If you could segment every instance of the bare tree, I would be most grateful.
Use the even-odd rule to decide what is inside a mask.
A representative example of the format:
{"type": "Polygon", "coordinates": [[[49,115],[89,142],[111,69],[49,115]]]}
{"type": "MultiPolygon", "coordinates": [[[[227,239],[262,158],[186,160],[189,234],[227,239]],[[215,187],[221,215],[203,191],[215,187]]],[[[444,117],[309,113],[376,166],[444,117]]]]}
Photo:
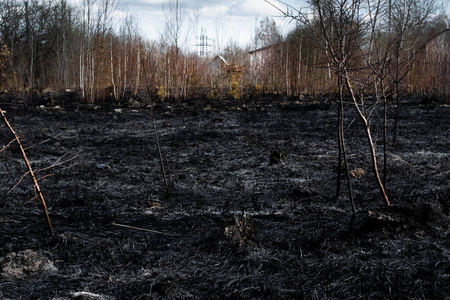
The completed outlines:
{"type": "Polygon", "coordinates": [[[222,55],[226,44],[225,38],[227,34],[227,28],[229,25],[230,21],[230,17],[220,11],[216,13],[215,20],[215,52],[220,55],[222,55]]]}
{"type": "Polygon", "coordinates": [[[357,94],[355,90],[352,74],[360,68],[357,67],[362,58],[359,55],[358,41],[365,37],[367,33],[367,18],[365,18],[365,11],[362,5],[364,1],[356,0],[351,1],[341,0],[310,0],[311,9],[316,13],[313,18],[297,9],[297,15],[284,13],[311,28],[316,41],[322,47],[328,58],[328,66],[335,73],[339,97],[338,120],[338,136],[339,146],[337,186],[337,197],[339,192],[340,172],[342,162],[346,172],[352,210],[354,215],[355,209],[347,160],[343,126],[344,108],[344,100],[345,90],[349,93],[354,107],[364,125],[366,135],[372,161],[372,169],[375,177],[375,181],[385,204],[391,205],[384,189],[384,186],[379,175],[376,151],[372,136],[370,123],[371,111],[367,111],[364,106],[365,104],[363,94],[357,94]]]}
{"type": "Polygon", "coordinates": [[[175,0],[167,0],[163,7],[165,19],[165,31],[162,40],[166,47],[166,89],[170,94],[167,96],[181,97],[185,95],[186,87],[186,62],[181,49],[186,45],[188,34],[188,29],[184,27],[187,15],[187,4],[185,1],[175,0]]]}
{"type": "MultiPolygon", "coordinates": [[[[76,8],[66,0],[2,0],[0,4],[0,43],[8,46],[10,57],[4,72],[3,88],[18,91],[31,91],[38,94],[46,88],[57,89],[71,88],[80,91],[82,98],[91,102],[103,99],[107,96],[116,99],[137,93],[143,83],[142,65],[148,49],[133,16],[126,18],[121,26],[115,26],[115,12],[118,6],[118,0],[82,0],[76,8]]],[[[438,47],[438,39],[426,46],[422,53],[418,50],[428,38],[434,35],[437,24],[431,23],[435,15],[435,4],[441,0],[361,0],[359,6],[366,17],[363,21],[367,35],[364,39],[372,44],[360,44],[367,58],[360,61],[367,70],[358,74],[351,72],[352,79],[368,87],[376,82],[381,102],[383,91],[388,99],[399,100],[404,91],[431,91],[437,84],[436,77],[440,78],[440,90],[446,90],[445,52],[438,47]],[[378,70],[376,74],[368,71],[372,66],[378,70]],[[372,82],[367,81],[369,74],[372,82]],[[430,63],[438,67],[431,68],[430,63]]],[[[329,48],[321,34],[321,28],[316,9],[315,15],[303,15],[305,22],[301,22],[298,15],[292,16],[300,26],[285,40],[281,36],[277,27],[271,19],[257,20],[255,24],[256,32],[252,50],[269,47],[263,54],[265,60],[258,71],[244,68],[241,86],[264,87],[267,92],[292,94],[329,92],[338,94],[338,77],[329,48]],[[251,77],[245,74],[252,70],[251,77]]],[[[191,95],[194,90],[210,87],[216,78],[204,70],[207,62],[189,51],[189,30],[193,27],[198,36],[201,1],[195,0],[197,10],[189,8],[187,1],[167,0],[164,6],[166,26],[158,45],[151,53],[158,66],[155,83],[161,95],[180,98],[191,95]]],[[[216,23],[216,42],[223,55],[234,41],[224,41],[228,15],[221,15],[216,23]]],[[[328,19],[324,19],[332,42],[336,43],[341,38],[328,19]]],[[[319,1],[325,16],[328,2],[338,5],[338,1],[319,1]]],[[[342,1],[348,6],[355,1],[342,1]]],[[[295,10],[289,8],[288,13],[296,14],[295,10]]],[[[148,74],[154,73],[149,69],[148,74]]]]}
{"type": "Polygon", "coordinates": [[[400,105],[400,97],[401,93],[400,86],[401,82],[406,78],[413,66],[415,59],[415,50],[418,49],[423,42],[423,30],[437,12],[438,6],[437,0],[391,0],[389,3],[389,32],[389,39],[386,44],[390,47],[389,52],[391,58],[390,63],[386,65],[394,85],[393,94],[396,100],[396,115],[393,133],[393,145],[395,148],[397,133],[400,105]]]}

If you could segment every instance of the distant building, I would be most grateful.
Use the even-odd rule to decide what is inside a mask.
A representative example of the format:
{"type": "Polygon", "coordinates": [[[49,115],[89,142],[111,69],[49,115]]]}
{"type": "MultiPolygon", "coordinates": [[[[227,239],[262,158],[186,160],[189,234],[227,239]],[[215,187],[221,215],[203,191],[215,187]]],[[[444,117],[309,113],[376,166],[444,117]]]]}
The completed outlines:
{"type": "Polygon", "coordinates": [[[213,70],[219,73],[223,70],[225,66],[229,65],[229,64],[225,58],[219,55],[217,55],[210,61],[209,65],[213,70]]]}
{"type": "Polygon", "coordinates": [[[281,54],[280,51],[282,47],[283,43],[276,43],[249,51],[250,57],[250,61],[251,75],[253,84],[260,84],[265,81],[267,81],[267,77],[271,77],[275,75],[275,72],[273,64],[276,62],[278,63],[281,54]]]}
{"type": "Polygon", "coordinates": [[[264,64],[266,60],[270,57],[274,48],[280,44],[278,43],[276,44],[275,44],[263,47],[249,51],[251,64],[254,66],[260,66],[264,64]]]}

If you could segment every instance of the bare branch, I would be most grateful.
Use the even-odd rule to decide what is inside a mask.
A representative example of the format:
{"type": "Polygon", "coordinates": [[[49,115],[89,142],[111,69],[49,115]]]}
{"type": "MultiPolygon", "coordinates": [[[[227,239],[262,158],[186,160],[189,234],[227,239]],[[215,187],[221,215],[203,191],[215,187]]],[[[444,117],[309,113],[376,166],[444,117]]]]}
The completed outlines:
{"type": "Polygon", "coordinates": [[[15,139],[12,140],[0,150],[0,152],[2,152],[14,142],[17,140],[15,139]]]}
{"type": "Polygon", "coordinates": [[[38,184],[37,180],[35,176],[32,168],[26,154],[23,146],[22,145],[18,136],[8,121],[5,115],[1,109],[0,108],[0,113],[3,118],[6,125],[14,136],[18,144],[22,154],[24,160],[27,166],[28,170],[28,174],[30,174],[34,184],[34,186],[40,199],[43,206],[43,210],[44,214],[48,227],[49,231],[52,236],[54,235],[53,230],[50,219],[48,213],[46,204],[41,190],[38,184]]]}

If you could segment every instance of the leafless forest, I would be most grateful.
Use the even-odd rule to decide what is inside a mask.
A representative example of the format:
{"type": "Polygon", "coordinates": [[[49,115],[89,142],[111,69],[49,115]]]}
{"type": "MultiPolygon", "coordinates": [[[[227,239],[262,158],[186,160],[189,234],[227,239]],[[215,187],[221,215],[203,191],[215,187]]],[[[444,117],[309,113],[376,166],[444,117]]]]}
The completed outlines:
{"type": "Polygon", "coordinates": [[[257,23],[253,38],[245,48],[232,41],[215,54],[203,55],[189,50],[182,26],[195,26],[195,16],[187,16],[188,1],[168,0],[165,5],[165,32],[158,41],[144,39],[131,15],[119,22],[113,18],[120,2],[112,0],[84,0],[76,7],[63,0],[1,0],[0,5],[0,113],[3,120],[0,132],[0,299],[102,300],[137,299],[450,299],[450,174],[450,42],[449,19],[438,0],[309,0],[305,9],[284,4],[278,13],[297,25],[285,36],[268,17],[257,23]]]}
{"type": "MultiPolygon", "coordinates": [[[[163,99],[170,98],[182,99],[201,96],[216,98],[230,97],[235,99],[269,94],[295,96],[329,93],[338,94],[338,71],[333,68],[334,60],[326,46],[337,46],[339,39],[345,37],[340,46],[345,50],[346,69],[354,82],[354,87],[368,94],[385,92],[392,97],[401,93],[427,95],[446,98],[449,92],[449,51],[448,16],[440,9],[438,0],[342,1],[309,1],[308,11],[290,7],[279,13],[297,23],[297,28],[283,37],[273,20],[267,18],[259,21],[252,40],[244,48],[232,40],[208,57],[198,55],[186,41],[183,28],[195,25],[195,16],[186,16],[188,2],[169,0],[164,8],[166,24],[164,32],[159,40],[146,40],[140,35],[139,28],[131,15],[120,21],[113,19],[119,4],[117,0],[96,0],[82,1],[75,7],[62,0],[29,1],[21,0],[5,0],[0,3],[0,17],[1,73],[0,88],[2,92],[40,96],[44,93],[69,89],[79,93],[82,100],[87,102],[126,101],[144,91],[148,91],[146,97],[163,99]],[[328,42],[323,39],[322,26],[331,34],[328,42]],[[227,60],[214,63],[214,55],[219,55],[227,60]],[[379,87],[381,77],[384,87],[379,87]],[[318,8],[323,12],[320,16],[318,8]]],[[[260,5],[270,5],[262,0],[260,5]]]]}

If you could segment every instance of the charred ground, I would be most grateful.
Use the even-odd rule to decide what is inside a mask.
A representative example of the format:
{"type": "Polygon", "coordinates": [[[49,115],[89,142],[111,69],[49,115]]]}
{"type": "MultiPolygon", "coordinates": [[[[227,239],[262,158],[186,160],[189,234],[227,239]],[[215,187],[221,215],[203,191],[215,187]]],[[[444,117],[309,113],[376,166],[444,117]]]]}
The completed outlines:
{"type": "MultiPolygon", "coordinates": [[[[0,221],[0,298],[5,299],[403,299],[448,299],[450,295],[450,237],[449,233],[450,193],[450,107],[406,105],[401,111],[398,144],[388,155],[387,192],[393,205],[387,209],[378,195],[370,169],[370,159],[364,133],[355,115],[348,113],[346,119],[350,169],[357,170],[353,183],[358,213],[353,221],[345,188],[338,199],[334,199],[337,155],[336,136],[336,115],[333,105],[305,105],[289,101],[267,101],[242,105],[218,103],[164,103],[154,108],[171,193],[166,198],[157,153],[149,109],[118,109],[110,106],[96,109],[92,106],[31,108],[3,105],[10,122],[19,134],[35,169],[48,206],[56,236],[50,237],[30,180],[26,177],[16,186],[26,169],[16,145],[8,146],[0,155],[1,208],[0,221]]],[[[0,126],[1,143],[5,145],[13,139],[6,127],[0,126]]],[[[374,123],[373,128],[380,154],[382,125],[374,123]]]]}

